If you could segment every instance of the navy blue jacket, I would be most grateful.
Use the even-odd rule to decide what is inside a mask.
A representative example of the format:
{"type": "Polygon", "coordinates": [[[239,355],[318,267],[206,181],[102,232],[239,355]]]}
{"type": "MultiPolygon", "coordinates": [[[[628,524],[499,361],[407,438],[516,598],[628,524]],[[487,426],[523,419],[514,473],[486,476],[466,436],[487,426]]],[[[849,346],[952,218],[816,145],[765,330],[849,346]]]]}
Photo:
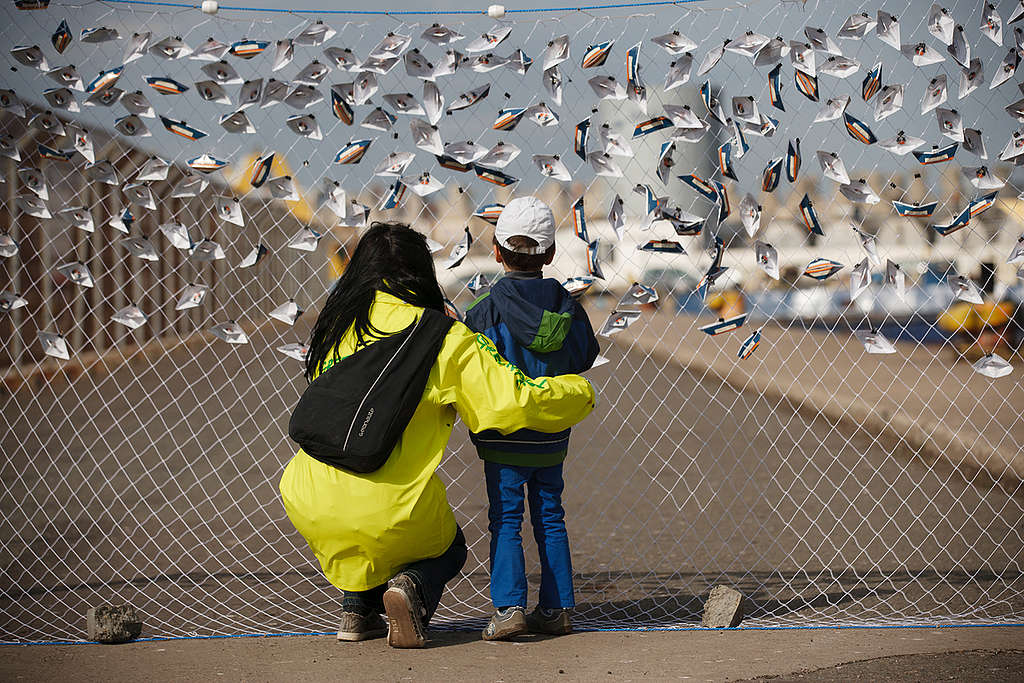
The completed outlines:
{"type": "MultiPolygon", "coordinates": [[[[466,310],[465,321],[467,326],[491,339],[501,354],[531,378],[583,372],[591,367],[598,354],[599,347],[587,314],[579,303],[555,279],[543,278],[541,272],[531,273],[511,271],[499,280],[466,310]]],[[[556,464],[564,460],[571,430],[552,434],[524,429],[505,435],[492,429],[470,435],[482,459],[524,466],[546,466],[556,464]]]]}

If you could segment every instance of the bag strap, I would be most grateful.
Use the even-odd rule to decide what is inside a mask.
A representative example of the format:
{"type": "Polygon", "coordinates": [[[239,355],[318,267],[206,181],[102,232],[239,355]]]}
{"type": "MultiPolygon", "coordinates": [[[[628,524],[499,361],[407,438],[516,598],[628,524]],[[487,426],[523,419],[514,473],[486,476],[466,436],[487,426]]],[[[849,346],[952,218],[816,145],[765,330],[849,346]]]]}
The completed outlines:
{"type": "Polygon", "coordinates": [[[454,320],[447,315],[428,309],[424,309],[418,320],[406,337],[396,349],[366,392],[355,413],[345,438],[342,449],[347,449],[355,425],[362,413],[362,409],[365,402],[374,388],[386,374],[390,367],[406,348],[415,348],[421,338],[429,339],[429,346],[436,355],[454,320]]]}
{"type": "Polygon", "coordinates": [[[436,336],[442,341],[456,320],[444,313],[430,309],[424,309],[420,319],[423,322],[425,333],[429,332],[430,336],[436,336]]]}

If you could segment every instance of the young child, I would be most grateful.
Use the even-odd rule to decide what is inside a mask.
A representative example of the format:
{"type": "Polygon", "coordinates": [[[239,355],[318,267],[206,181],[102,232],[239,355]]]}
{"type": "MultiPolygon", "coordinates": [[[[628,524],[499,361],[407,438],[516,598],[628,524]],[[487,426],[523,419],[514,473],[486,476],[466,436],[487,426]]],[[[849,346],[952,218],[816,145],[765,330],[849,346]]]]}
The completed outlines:
{"type": "MultiPolygon", "coordinates": [[[[489,505],[491,596],[496,612],[481,636],[486,640],[508,639],[528,631],[560,635],[571,631],[569,611],[575,606],[570,553],[561,498],[563,488],[562,465],[567,452],[570,431],[546,433],[525,429],[504,435],[494,429],[470,434],[484,465],[489,505]],[[524,507],[524,483],[527,489],[532,523],[542,568],[538,607],[526,616],[527,585],[521,535],[524,507]]],[[[586,312],[555,279],[543,277],[542,268],[552,262],[555,253],[553,216],[550,208],[533,196],[514,199],[502,210],[494,231],[494,259],[503,265],[506,273],[466,311],[466,325],[490,338],[503,356],[531,378],[581,372],[590,368],[598,354],[598,344],[586,312]]]]}

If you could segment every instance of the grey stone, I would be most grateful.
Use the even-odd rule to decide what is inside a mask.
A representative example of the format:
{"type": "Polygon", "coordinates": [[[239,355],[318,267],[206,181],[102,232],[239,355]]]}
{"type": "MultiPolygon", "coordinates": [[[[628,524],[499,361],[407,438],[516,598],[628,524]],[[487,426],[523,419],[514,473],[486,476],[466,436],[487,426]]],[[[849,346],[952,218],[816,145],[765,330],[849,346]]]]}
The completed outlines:
{"type": "Polygon", "coordinates": [[[139,637],[142,629],[142,623],[134,607],[128,604],[121,605],[108,605],[87,609],[87,620],[88,640],[109,644],[129,642],[139,637]]]}
{"type": "Polygon", "coordinates": [[[702,620],[702,626],[713,628],[737,627],[744,617],[743,602],[743,597],[741,593],[725,586],[714,586],[711,590],[705,605],[702,620]]]}

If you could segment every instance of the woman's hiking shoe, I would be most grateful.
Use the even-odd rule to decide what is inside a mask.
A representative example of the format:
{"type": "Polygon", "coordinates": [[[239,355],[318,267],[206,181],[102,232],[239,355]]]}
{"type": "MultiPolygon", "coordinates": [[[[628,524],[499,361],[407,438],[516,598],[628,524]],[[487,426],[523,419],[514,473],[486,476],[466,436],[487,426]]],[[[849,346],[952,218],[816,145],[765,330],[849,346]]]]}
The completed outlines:
{"type": "Polygon", "coordinates": [[[524,609],[518,606],[514,606],[497,610],[482,633],[483,640],[492,641],[509,639],[527,633],[528,629],[524,609]]]}
{"type": "Polygon", "coordinates": [[[530,632],[539,634],[560,635],[568,634],[572,632],[569,610],[565,609],[550,609],[538,607],[526,617],[526,622],[530,632]]]}
{"type": "Polygon", "coordinates": [[[353,642],[382,637],[388,633],[387,625],[379,614],[373,613],[365,615],[355,612],[343,612],[337,635],[337,640],[353,642]]]}
{"type": "Polygon", "coordinates": [[[389,587],[383,595],[383,602],[388,620],[388,645],[397,648],[422,648],[426,641],[426,626],[424,619],[426,612],[414,580],[408,573],[401,572],[392,579],[389,587]]]}

